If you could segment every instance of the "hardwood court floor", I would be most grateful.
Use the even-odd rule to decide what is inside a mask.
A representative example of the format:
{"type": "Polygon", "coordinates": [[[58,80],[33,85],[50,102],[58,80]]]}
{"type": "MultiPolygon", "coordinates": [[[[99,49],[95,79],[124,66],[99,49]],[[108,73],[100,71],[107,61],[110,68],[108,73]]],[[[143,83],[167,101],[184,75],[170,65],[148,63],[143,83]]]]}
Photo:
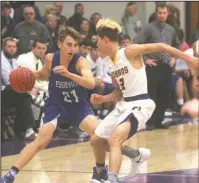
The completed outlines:
{"type": "MultiPolygon", "coordinates": [[[[143,164],[140,170],[140,173],[147,173],[189,169],[198,168],[198,123],[189,123],[173,126],[171,126],[169,130],[164,130],[144,131],[137,134],[126,143],[132,147],[145,147],[150,149],[152,154],[147,163],[143,164]]],[[[81,143],[47,149],[46,149],[39,153],[17,176],[15,183],[88,183],[92,174],[92,167],[94,164],[94,160],[89,142],[83,142],[81,143]]],[[[17,156],[13,155],[11,156],[2,157],[2,174],[5,174],[6,172],[15,161],[17,156]]],[[[120,177],[130,175],[130,170],[131,164],[128,158],[124,157],[120,173],[120,177]]]]}

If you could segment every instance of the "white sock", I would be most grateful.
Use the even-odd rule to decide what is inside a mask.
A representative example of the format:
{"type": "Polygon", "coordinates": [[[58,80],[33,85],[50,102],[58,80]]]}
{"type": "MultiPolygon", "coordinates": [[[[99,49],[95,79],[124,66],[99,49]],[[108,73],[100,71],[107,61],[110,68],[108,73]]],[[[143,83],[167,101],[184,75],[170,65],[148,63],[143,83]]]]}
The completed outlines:
{"type": "Polygon", "coordinates": [[[177,104],[181,106],[184,104],[184,99],[183,98],[179,98],[178,100],[177,98],[177,104]]]}
{"type": "Polygon", "coordinates": [[[27,137],[31,136],[34,132],[32,128],[30,128],[26,130],[26,134],[25,137],[27,137]]]}

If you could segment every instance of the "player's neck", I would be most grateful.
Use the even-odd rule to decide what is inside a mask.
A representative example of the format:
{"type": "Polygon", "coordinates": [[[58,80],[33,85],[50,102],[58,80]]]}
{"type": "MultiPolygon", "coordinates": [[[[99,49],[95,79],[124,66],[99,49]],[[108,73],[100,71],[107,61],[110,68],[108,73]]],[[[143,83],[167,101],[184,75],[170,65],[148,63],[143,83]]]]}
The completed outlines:
{"type": "Polygon", "coordinates": [[[113,44],[110,51],[110,57],[113,62],[116,58],[117,53],[119,49],[119,44],[117,43],[113,43],[113,44]]]}
{"type": "Polygon", "coordinates": [[[69,65],[72,59],[73,58],[67,57],[62,61],[60,61],[60,65],[62,65],[66,67],[67,69],[69,65]]]}

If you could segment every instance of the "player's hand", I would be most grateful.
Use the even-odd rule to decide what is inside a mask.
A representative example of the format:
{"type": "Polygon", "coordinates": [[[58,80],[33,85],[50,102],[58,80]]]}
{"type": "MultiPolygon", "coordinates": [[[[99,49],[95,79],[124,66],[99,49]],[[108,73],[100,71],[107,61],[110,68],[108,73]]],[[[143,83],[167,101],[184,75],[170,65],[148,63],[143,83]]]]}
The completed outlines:
{"type": "Polygon", "coordinates": [[[103,96],[101,95],[96,94],[92,94],[90,100],[91,103],[94,104],[99,104],[103,103],[103,96]]]}
{"type": "Polygon", "coordinates": [[[70,77],[72,73],[71,74],[65,66],[60,66],[62,65],[58,66],[57,66],[54,68],[53,69],[54,72],[66,77],[70,77]]]}
{"type": "Polygon", "coordinates": [[[199,82],[197,77],[193,77],[193,81],[192,86],[194,90],[199,91],[199,82]]]}
{"type": "Polygon", "coordinates": [[[169,63],[170,67],[173,68],[176,63],[176,59],[172,57],[169,63]]]}
{"type": "Polygon", "coordinates": [[[150,66],[150,67],[157,66],[156,60],[148,59],[147,58],[146,64],[150,66]]]}
{"type": "Polygon", "coordinates": [[[98,78],[95,78],[95,86],[103,90],[104,90],[105,85],[104,84],[103,80],[98,78]]]}

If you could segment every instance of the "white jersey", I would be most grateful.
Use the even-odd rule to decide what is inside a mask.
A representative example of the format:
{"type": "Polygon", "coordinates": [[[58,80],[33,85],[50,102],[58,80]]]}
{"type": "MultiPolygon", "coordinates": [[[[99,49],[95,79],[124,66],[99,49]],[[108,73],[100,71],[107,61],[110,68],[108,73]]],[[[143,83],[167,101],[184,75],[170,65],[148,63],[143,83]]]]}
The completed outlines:
{"type": "Polygon", "coordinates": [[[96,61],[93,61],[90,54],[89,53],[86,57],[86,58],[89,62],[91,70],[94,76],[96,76],[97,69],[99,68],[100,60],[101,60],[99,56],[96,61]]]}
{"type": "Polygon", "coordinates": [[[119,86],[123,94],[123,97],[130,97],[143,94],[147,94],[148,93],[147,86],[147,79],[145,67],[144,63],[143,62],[143,67],[139,69],[134,68],[130,62],[125,55],[124,50],[126,48],[123,48],[118,51],[117,59],[116,57],[116,62],[111,64],[110,71],[114,78],[116,79],[119,86]]]}

